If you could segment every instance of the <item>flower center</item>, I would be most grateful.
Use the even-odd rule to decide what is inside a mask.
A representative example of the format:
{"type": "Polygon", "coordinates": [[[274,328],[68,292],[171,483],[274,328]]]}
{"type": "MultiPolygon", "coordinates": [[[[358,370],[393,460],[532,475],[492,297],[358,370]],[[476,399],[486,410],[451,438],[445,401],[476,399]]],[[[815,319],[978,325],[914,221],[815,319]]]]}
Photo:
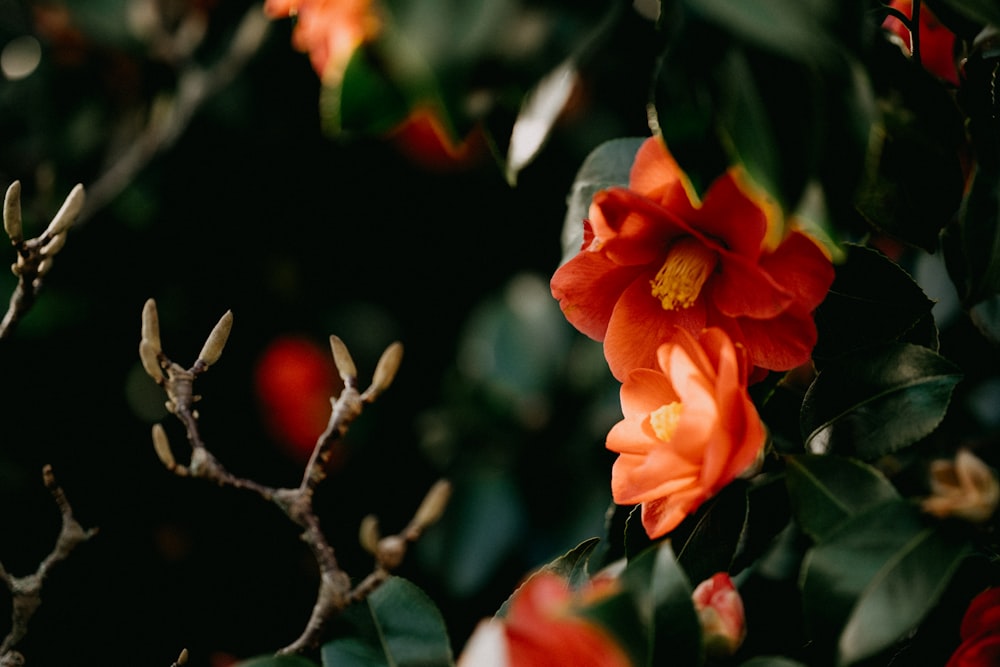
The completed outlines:
{"type": "Polygon", "coordinates": [[[677,429],[682,411],[682,404],[679,402],[673,402],[661,406],[650,414],[650,424],[657,438],[665,442],[669,442],[677,429]]]}
{"type": "Polygon", "coordinates": [[[683,237],[670,246],[666,259],[654,279],[650,281],[653,296],[659,300],[665,310],[689,308],[696,300],[704,284],[715,267],[717,260],[716,253],[694,237],[683,237]]]}

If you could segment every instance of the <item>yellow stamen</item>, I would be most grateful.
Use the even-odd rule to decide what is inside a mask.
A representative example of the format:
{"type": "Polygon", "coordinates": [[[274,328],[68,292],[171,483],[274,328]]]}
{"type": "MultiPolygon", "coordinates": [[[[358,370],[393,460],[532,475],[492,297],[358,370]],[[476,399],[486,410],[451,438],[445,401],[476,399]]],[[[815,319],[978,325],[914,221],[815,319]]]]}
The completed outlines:
{"type": "Polygon", "coordinates": [[[707,247],[698,239],[691,237],[685,237],[676,241],[670,246],[666,259],[654,279],[650,281],[653,296],[661,301],[662,307],[667,310],[688,308],[695,302],[704,284],[716,266],[717,257],[714,251],[707,247]]]}
{"type": "Polygon", "coordinates": [[[671,402],[671,403],[663,405],[650,414],[650,424],[657,438],[665,442],[669,442],[677,429],[682,411],[682,404],[679,402],[671,402]]]}

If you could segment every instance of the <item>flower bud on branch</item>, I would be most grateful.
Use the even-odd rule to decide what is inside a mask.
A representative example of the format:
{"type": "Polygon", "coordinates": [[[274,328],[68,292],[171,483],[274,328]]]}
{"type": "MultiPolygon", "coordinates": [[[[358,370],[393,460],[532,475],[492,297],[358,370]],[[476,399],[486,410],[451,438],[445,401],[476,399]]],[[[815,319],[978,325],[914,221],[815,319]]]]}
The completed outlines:
{"type": "Polygon", "coordinates": [[[4,228],[13,245],[17,246],[23,242],[23,234],[21,210],[20,196],[21,188],[20,181],[14,181],[9,187],[6,194],[4,204],[4,228]]]}

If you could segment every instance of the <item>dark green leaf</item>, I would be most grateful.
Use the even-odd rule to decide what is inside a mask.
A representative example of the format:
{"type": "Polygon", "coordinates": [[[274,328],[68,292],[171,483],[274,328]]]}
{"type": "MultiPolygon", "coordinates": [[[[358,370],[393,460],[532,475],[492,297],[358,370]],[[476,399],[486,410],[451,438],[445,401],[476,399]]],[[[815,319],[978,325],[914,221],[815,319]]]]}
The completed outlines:
{"type": "Polygon", "coordinates": [[[392,52],[381,47],[382,42],[357,49],[349,62],[338,86],[323,86],[320,103],[324,128],[331,136],[342,132],[379,135],[385,133],[400,123],[409,113],[411,102],[418,95],[406,92],[393,77],[394,64],[392,52]]]}
{"type": "Polygon", "coordinates": [[[924,347],[906,344],[891,344],[857,352],[822,370],[805,395],[801,415],[802,432],[808,449],[814,453],[834,453],[871,460],[910,445],[931,433],[939,424],[945,413],[954,387],[961,378],[960,370],[952,362],[924,347]]]}
{"type": "Polygon", "coordinates": [[[985,338],[995,345],[1000,345],[1000,293],[982,301],[973,306],[970,311],[970,316],[977,329],[980,331],[985,338]]]}
{"type": "Polygon", "coordinates": [[[839,665],[847,665],[872,656],[889,647],[917,625],[937,602],[960,563],[969,553],[969,545],[952,539],[919,514],[909,502],[898,500],[877,505],[851,517],[807,554],[803,562],[802,589],[806,619],[816,641],[835,642],[839,665]]]}
{"type": "Polygon", "coordinates": [[[399,577],[391,577],[365,600],[349,607],[340,620],[342,635],[324,645],[321,650],[323,664],[332,667],[450,667],[454,664],[449,637],[441,614],[427,595],[412,583],[399,577]]]}
{"type": "MultiPolygon", "coordinates": [[[[553,573],[567,580],[571,587],[577,587],[587,582],[590,577],[588,566],[589,559],[599,542],[599,538],[592,538],[583,542],[561,556],[539,568],[529,576],[533,577],[542,572],[553,573]]],[[[506,616],[516,592],[500,606],[495,615],[499,617],[506,616]]]]}
{"type": "Polygon", "coordinates": [[[738,479],[700,507],[696,513],[684,521],[670,536],[679,563],[692,583],[696,584],[721,571],[729,571],[738,548],[743,540],[748,511],[747,484],[738,479]]]}
{"type": "Polygon", "coordinates": [[[876,469],[859,461],[832,455],[809,455],[786,456],[786,482],[796,520],[803,531],[815,541],[820,541],[843,521],[874,504],[899,498],[899,494],[890,482],[876,469]]]}
{"type": "Polygon", "coordinates": [[[963,212],[956,228],[949,228],[945,247],[948,270],[957,286],[964,305],[968,308],[1000,292],[1000,168],[983,168],[976,172],[963,212]]]}
{"type": "Polygon", "coordinates": [[[1000,25],[1000,7],[992,0],[934,0],[932,4],[943,7],[977,23],[982,26],[987,24],[1000,25]]]}
{"type": "Polygon", "coordinates": [[[563,262],[570,259],[580,251],[583,240],[583,221],[589,217],[589,209],[594,194],[600,190],[615,186],[627,186],[629,182],[629,174],[637,151],[646,138],[630,137],[610,140],[596,147],[588,156],[578,170],[568,197],[567,210],[562,233],[563,262]]]}
{"type": "Polygon", "coordinates": [[[854,244],[844,244],[846,256],[843,262],[835,266],[835,278],[825,299],[813,314],[820,334],[812,355],[819,366],[829,360],[860,349],[897,340],[931,313],[933,303],[914,280],[897,264],[877,250],[854,244]]]}
{"type": "Polygon", "coordinates": [[[273,655],[269,656],[261,656],[243,661],[238,663],[233,667],[318,667],[317,663],[300,656],[288,655],[276,656],[273,655]]]}

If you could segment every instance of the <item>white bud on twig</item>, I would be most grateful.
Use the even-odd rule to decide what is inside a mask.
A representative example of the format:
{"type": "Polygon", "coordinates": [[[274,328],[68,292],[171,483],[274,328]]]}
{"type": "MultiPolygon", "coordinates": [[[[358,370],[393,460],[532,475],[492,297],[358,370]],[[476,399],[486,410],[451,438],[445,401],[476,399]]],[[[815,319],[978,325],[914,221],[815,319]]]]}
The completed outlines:
{"type": "Polygon", "coordinates": [[[59,252],[65,244],[67,236],[66,231],[53,236],[49,242],[42,247],[41,252],[42,256],[48,258],[53,256],[59,252]]]}
{"type": "Polygon", "coordinates": [[[175,663],[176,667],[181,667],[187,664],[188,660],[188,651],[185,647],[180,653],[175,663]]]}
{"type": "Polygon", "coordinates": [[[346,385],[352,383],[357,379],[357,372],[355,363],[346,346],[340,338],[334,335],[330,335],[330,343],[333,356],[339,375],[346,385]]]}
{"type": "Polygon", "coordinates": [[[368,552],[375,556],[377,551],[379,541],[381,538],[378,519],[375,515],[369,514],[363,518],[359,528],[359,541],[362,547],[368,552]]]}
{"type": "Polygon", "coordinates": [[[60,208],[55,215],[49,225],[44,235],[51,237],[66,231],[72,224],[83,207],[85,196],[82,184],[77,184],[71,191],[60,208]]]}
{"type": "Polygon", "coordinates": [[[198,357],[199,360],[207,367],[216,363],[220,357],[227,341],[230,333],[233,321],[233,315],[230,309],[220,319],[209,335],[198,357]]]}
{"type": "Polygon", "coordinates": [[[18,244],[23,241],[23,233],[20,198],[21,188],[20,181],[14,181],[9,187],[6,193],[4,204],[4,229],[13,244],[18,244]]]}
{"type": "Polygon", "coordinates": [[[45,276],[51,269],[53,262],[52,258],[46,257],[40,261],[36,270],[38,276],[45,276]]]}
{"type": "Polygon", "coordinates": [[[442,479],[437,481],[426,494],[413,519],[413,523],[418,530],[423,530],[439,520],[446,508],[451,496],[452,486],[450,482],[442,479]]]}
{"type": "Polygon", "coordinates": [[[168,470],[173,471],[176,467],[176,462],[171,450],[169,440],[164,429],[161,424],[154,424],[152,428],[152,438],[155,452],[160,460],[168,470]]]}
{"type": "Polygon", "coordinates": [[[389,387],[393,381],[401,363],[403,350],[402,344],[394,341],[382,354],[376,366],[372,383],[363,393],[362,398],[367,401],[372,401],[389,387]]]}
{"type": "Polygon", "coordinates": [[[158,359],[159,352],[148,339],[143,338],[140,342],[139,349],[139,354],[142,365],[147,374],[160,385],[166,380],[158,359]]]}
{"type": "Polygon", "coordinates": [[[141,340],[148,341],[157,354],[162,350],[160,338],[160,334],[157,310],[155,300],[150,297],[145,303],[142,311],[141,340]]]}

